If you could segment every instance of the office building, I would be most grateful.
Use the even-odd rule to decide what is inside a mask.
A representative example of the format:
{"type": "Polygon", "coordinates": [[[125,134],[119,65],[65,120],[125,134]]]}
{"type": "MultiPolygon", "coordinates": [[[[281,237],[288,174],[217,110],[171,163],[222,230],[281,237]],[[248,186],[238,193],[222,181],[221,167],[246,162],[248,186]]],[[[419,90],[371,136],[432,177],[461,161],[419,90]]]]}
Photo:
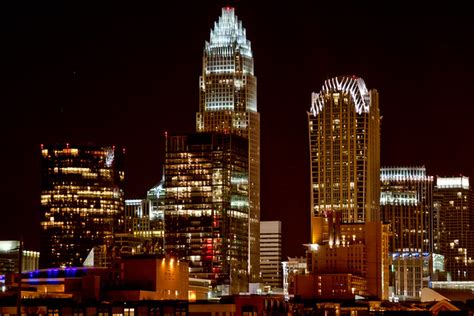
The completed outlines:
{"type": "Polygon", "coordinates": [[[380,185],[379,175],[380,171],[380,117],[378,99],[378,93],[375,89],[368,91],[362,78],[343,76],[326,80],[319,93],[312,93],[312,109],[308,112],[311,168],[312,216],[324,216],[325,211],[334,211],[341,212],[343,223],[362,223],[370,221],[380,220],[379,213],[380,185]]]}
{"type": "Polygon", "coordinates": [[[381,167],[381,193],[380,202],[383,221],[390,223],[392,235],[390,242],[389,250],[392,257],[393,273],[393,294],[401,299],[415,299],[421,297],[421,290],[429,285],[433,255],[433,177],[426,174],[426,167],[381,167]]]}
{"type": "Polygon", "coordinates": [[[123,165],[124,151],[117,147],[85,146],[65,145],[42,146],[41,154],[41,246],[40,267],[51,267],[81,266],[93,247],[101,245],[109,246],[113,244],[114,233],[122,230],[123,224],[124,202],[124,193],[123,189],[124,177],[123,165]]]}
{"type": "Polygon", "coordinates": [[[248,289],[248,234],[249,200],[247,139],[231,134],[203,133],[166,137],[166,150],[164,170],[164,199],[165,249],[166,253],[181,260],[189,261],[190,277],[211,280],[215,295],[237,294],[248,289]]]}
{"type": "Polygon", "coordinates": [[[341,76],[326,80],[319,93],[313,93],[311,109],[308,113],[310,152],[311,184],[311,244],[308,244],[308,269],[312,275],[298,277],[299,284],[314,283],[313,291],[301,294],[319,297],[356,296],[374,296],[384,299],[388,297],[388,275],[389,271],[388,244],[389,226],[380,222],[380,116],[377,90],[367,90],[364,79],[353,76],[341,76]],[[324,288],[319,285],[319,280],[325,280],[324,288]],[[345,284],[341,289],[340,284],[345,284]]]}
{"type": "Polygon", "coordinates": [[[150,189],[145,199],[129,199],[125,200],[125,232],[141,241],[140,246],[137,252],[142,253],[153,253],[160,254],[164,253],[164,216],[163,209],[158,207],[158,198],[156,195],[156,191],[159,185],[150,189]]]}
{"type": "Polygon", "coordinates": [[[0,275],[4,275],[8,273],[19,273],[19,263],[21,259],[21,272],[27,272],[32,271],[38,269],[39,265],[39,260],[40,252],[22,249],[22,257],[20,258],[20,240],[0,240],[0,275]]]}
{"type": "Polygon", "coordinates": [[[281,267],[282,257],[282,236],[281,221],[260,221],[260,271],[263,284],[270,287],[270,289],[278,288],[282,288],[282,271],[281,267]]]}
{"type": "Polygon", "coordinates": [[[222,13],[210,33],[210,41],[205,43],[202,74],[199,81],[200,89],[199,111],[196,115],[196,128],[198,132],[209,132],[232,133],[248,139],[249,197],[249,244],[247,248],[249,252],[249,273],[251,282],[258,281],[259,273],[259,265],[260,191],[260,116],[257,111],[256,78],[254,74],[254,64],[250,41],[246,38],[246,31],[235,14],[234,8],[227,7],[222,9],[222,13]]]}
{"type": "Polygon", "coordinates": [[[469,178],[464,176],[454,177],[438,177],[436,178],[435,197],[435,203],[439,208],[439,245],[441,254],[445,256],[445,269],[450,275],[452,281],[474,281],[474,236],[473,232],[474,218],[474,204],[472,190],[469,183],[469,178]]]}
{"type": "Polygon", "coordinates": [[[290,297],[294,297],[295,291],[295,279],[297,275],[303,275],[307,274],[307,261],[306,257],[288,257],[288,260],[282,262],[283,286],[283,292],[286,300],[290,299],[290,297]]]}

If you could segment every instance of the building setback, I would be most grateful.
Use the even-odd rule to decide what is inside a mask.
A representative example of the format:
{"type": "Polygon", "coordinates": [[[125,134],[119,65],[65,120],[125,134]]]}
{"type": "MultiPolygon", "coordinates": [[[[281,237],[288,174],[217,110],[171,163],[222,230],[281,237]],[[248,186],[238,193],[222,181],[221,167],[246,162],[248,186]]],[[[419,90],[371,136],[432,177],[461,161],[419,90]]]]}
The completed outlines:
{"type": "Polygon", "coordinates": [[[394,295],[408,299],[420,298],[422,287],[428,287],[428,283],[432,265],[433,255],[433,177],[427,175],[425,166],[421,167],[381,167],[381,195],[380,202],[383,221],[391,223],[392,236],[389,249],[392,259],[393,268],[392,283],[394,287],[394,295]]]}
{"type": "Polygon", "coordinates": [[[231,134],[205,133],[197,133],[187,135],[166,137],[166,152],[164,170],[164,193],[165,252],[179,259],[189,261],[190,277],[212,280],[212,284],[217,295],[235,294],[247,290],[248,284],[248,218],[249,214],[248,177],[248,150],[247,139],[231,134]]]}
{"type": "Polygon", "coordinates": [[[199,82],[200,90],[199,111],[196,115],[196,132],[211,132],[232,133],[248,139],[248,156],[249,188],[248,192],[249,206],[249,229],[248,248],[249,254],[248,269],[251,282],[257,282],[259,277],[260,197],[260,115],[257,111],[257,82],[254,73],[254,64],[250,41],[246,37],[246,31],[235,14],[234,8],[225,7],[210,33],[210,41],[205,43],[203,59],[203,67],[199,82]]]}
{"type": "Polygon", "coordinates": [[[85,146],[66,145],[42,146],[41,153],[41,246],[40,267],[54,267],[81,266],[92,248],[101,245],[112,245],[114,232],[121,230],[123,225],[124,199],[124,193],[123,189],[124,177],[123,165],[124,151],[117,147],[85,146]]]}
{"type": "Polygon", "coordinates": [[[262,281],[265,285],[269,285],[273,288],[282,288],[282,268],[281,264],[282,260],[282,236],[281,221],[260,221],[260,268],[262,281]]]}

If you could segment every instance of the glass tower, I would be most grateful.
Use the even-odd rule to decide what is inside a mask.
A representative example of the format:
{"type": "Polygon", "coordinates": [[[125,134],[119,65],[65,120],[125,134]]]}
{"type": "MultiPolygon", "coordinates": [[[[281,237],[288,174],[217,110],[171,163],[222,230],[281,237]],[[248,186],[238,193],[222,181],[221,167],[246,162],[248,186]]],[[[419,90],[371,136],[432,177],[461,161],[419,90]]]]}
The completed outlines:
{"type": "Polygon", "coordinates": [[[246,37],[246,32],[234,12],[234,8],[228,7],[222,9],[222,14],[210,33],[210,40],[205,45],[203,59],[203,68],[199,83],[200,87],[200,102],[199,111],[196,115],[196,128],[198,132],[211,132],[232,133],[248,139],[249,195],[250,208],[249,225],[249,271],[250,281],[257,281],[259,274],[260,185],[260,116],[257,111],[256,96],[256,78],[254,74],[254,64],[250,41],[246,37]]]}
{"type": "Polygon", "coordinates": [[[123,189],[124,179],[123,163],[124,151],[116,147],[82,146],[70,146],[66,144],[54,146],[42,146],[41,171],[41,214],[42,218],[41,222],[42,232],[40,264],[41,268],[52,267],[81,266],[92,248],[101,245],[113,245],[113,234],[123,226],[124,200],[124,193],[123,189]]]}
{"type": "Polygon", "coordinates": [[[389,250],[392,258],[394,277],[393,282],[395,295],[405,297],[420,297],[422,288],[428,286],[428,280],[430,273],[430,262],[433,256],[433,177],[426,175],[426,167],[382,167],[381,172],[381,195],[380,200],[382,221],[391,223],[392,237],[390,241],[389,250]]]}
{"type": "Polygon", "coordinates": [[[321,91],[312,95],[312,107],[308,113],[309,125],[312,203],[312,217],[325,216],[326,212],[341,212],[341,223],[361,223],[380,220],[379,211],[380,187],[380,117],[377,90],[367,90],[363,79],[353,76],[342,76],[326,80],[323,85],[321,91]]]}
{"type": "Polygon", "coordinates": [[[165,249],[166,253],[189,262],[189,276],[211,280],[216,295],[227,295],[247,291],[248,281],[248,219],[249,209],[248,186],[248,144],[246,139],[235,135],[216,133],[195,133],[190,135],[176,136],[167,136],[163,186],[165,193],[162,198],[164,210],[165,236],[165,249]]]}

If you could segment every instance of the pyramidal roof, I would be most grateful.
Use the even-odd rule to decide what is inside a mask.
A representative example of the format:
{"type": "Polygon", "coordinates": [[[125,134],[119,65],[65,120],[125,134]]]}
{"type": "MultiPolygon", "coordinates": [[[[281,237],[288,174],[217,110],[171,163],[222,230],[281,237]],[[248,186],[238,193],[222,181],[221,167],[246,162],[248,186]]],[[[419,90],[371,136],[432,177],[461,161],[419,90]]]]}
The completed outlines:
{"type": "Polygon", "coordinates": [[[232,7],[224,7],[218,21],[214,23],[214,27],[210,33],[210,41],[206,43],[206,48],[208,51],[212,51],[217,48],[231,48],[235,46],[242,54],[252,58],[251,43],[246,37],[246,30],[243,28],[242,23],[235,14],[235,9],[232,7]]]}

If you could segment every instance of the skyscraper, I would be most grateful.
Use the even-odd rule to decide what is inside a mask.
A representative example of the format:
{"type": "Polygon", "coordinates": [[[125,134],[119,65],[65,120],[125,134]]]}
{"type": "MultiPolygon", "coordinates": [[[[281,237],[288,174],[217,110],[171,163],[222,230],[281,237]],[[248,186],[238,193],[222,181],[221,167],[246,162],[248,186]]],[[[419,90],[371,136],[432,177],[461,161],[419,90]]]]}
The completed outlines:
{"type": "Polygon", "coordinates": [[[356,295],[374,295],[384,299],[388,294],[388,225],[381,223],[379,202],[380,198],[380,117],[377,90],[367,90],[363,79],[353,76],[342,76],[325,80],[320,93],[313,93],[311,110],[308,114],[310,149],[311,187],[311,243],[308,247],[308,269],[313,273],[309,276],[301,276],[302,281],[316,283],[312,295],[322,297],[352,297],[356,295]]]}
{"type": "Polygon", "coordinates": [[[433,255],[433,177],[427,175],[425,167],[383,167],[381,171],[381,195],[380,199],[382,219],[386,222],[390,222],[391,226],[392,236],[389,249],[392,256],[393,269],[394,273],[393,279],[394,295],[402,298],[411,298],[420,297],[422,288],[427,287],[431,270],[433,255]]]}
{"type": "Polygon", "coordinates": [[[456,177],[440,177],[438,176],[436,180],[435,195],[435,204],[439,205],[439,240],[440,252],[445,258],[445,270],[450,273],[452,281],[474,281],[474,236],[473,232],[474,222],[474,197],[469,182],[469,178],[464,176],[456,177]]]}
{"type": "Polygon", "coordinates": [[[364,80],[353,76],[343,76],[329,79],[325,81],[320,92],[312,94],[312,107],[308,114],[309,124],[312,205],[312,216],[323,216],[325,211],[332,211],[341,212],[342,223],[362,223],[369,221],[379,220],[380,178],[380,118],[378,96],[377,90],[367,90],[364,80]]]}
{"type": "Polygon", "coordinates": [[[272,288],[282,288],[282,268],[281,264],[282,260],[282,236],[281,221],[260,221],[260,268],[262,280],[265,285],[269,285],[272,288]]]}
{"type": "Polygon", "coordinates": [[[117,228],[123,226],[124,198],[123,188],[124,180],[123,162],[124,154],[123,150],[117,147],[83,146],[64,145],[42,146],[41,171],[41,214],[42,218],[41,225],[42,229],[40,267],[81,266],[92,247],[105,244],[110,245],[113,241],[113,235],[117,228]]]}
{"type": "Polygon", "coordinates": [[[216,295],[237,294],[248,289],[248,226],[249,208],[248,185],[248,144],[246,139],[236,135],[216,133],[196,133],[187,135],[166,137],[166,153],[164,171],[164,197],[165,249],[166,253],[189,262],[189,273],[191,277],[207,279],[211,280],[216,295]]]}
{"type": "Polygon", "coordinates": [[[256,78],[254,74],[254,65],[250,41],[246,37],[246,32],[235,14],[234,8],[227,7],[222,9],[222,13],[210,34],[210,41],[205,43],[202,74],[200,78],[200,94],[199,111],[196,115],[196,128],[198,132],[211,132],[232,133],[248,139],[249,197],[250,204],[249,229],[249,271],[250,281],[258,280],[259,270],[260,173],[260,116],[257,111],[256,90],[256,78]]]}

